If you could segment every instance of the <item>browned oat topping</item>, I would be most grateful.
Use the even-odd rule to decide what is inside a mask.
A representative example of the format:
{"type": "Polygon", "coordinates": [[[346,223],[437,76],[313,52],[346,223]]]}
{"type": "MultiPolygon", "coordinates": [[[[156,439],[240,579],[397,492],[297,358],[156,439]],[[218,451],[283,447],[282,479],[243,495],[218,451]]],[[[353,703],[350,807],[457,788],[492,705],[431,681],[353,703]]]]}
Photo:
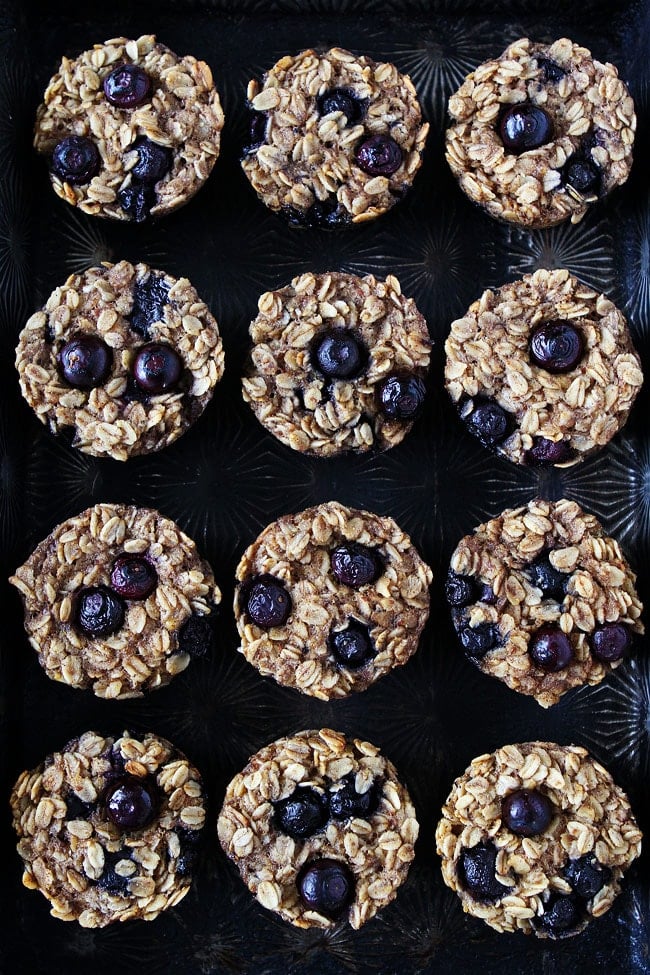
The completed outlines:
{"type": "Polygon", "coordinates": [[[527,452],[539,438],[567,444],[573,455],[567,463],[575,463],[608,442],[625,423],[643,381],[640,360],[634,348],[625,317],[608,298],[595,292],[563,269],[551,271],[542,269],[493,291],[489,289],[471,305],[464,317],[453,322],[446,344],[445,382],[448,392],[464,418],[470,415],[474,397],[493,399],[514,421],[516,428],[497,444],[497,449],[515,463],[527,463],[527,452]],[[534,364],[528,349],[532,328],[550,320],[566,320],[579,329],[585,345],[581,361],[568,372],[554,374],[534,364]]]}
{"type": "Polygon", "coordinates": [[[91,688],[97,696],[110,699],[142,696],[142,692],[163,686],[188,666],[190,658],[179,637],[184,624],[194,616],[206,617],[222,599],[209,565],[199,557],[194,542],[171,521],[152,509],[99,503],[58,526],[37,548],[9,580],[20,592],[24,602],[26,632],[49,678],[80,688],[91,688]],[[123,626],[109,636],[91,637],[75,624],[75,599],[84,587],[111,586],[111,573],[116,558],[124,554],[143,556],[156,570],[157,584],[147,599],[127,600],[123,626]]]}
{"type": "Polygon", "coordinates": [[[108,263],[71,276],[52,292],[43,309],[31,316],[20,335],[16,360],[22,393],[39,418],[55,434],[71,427],[75,432],[74,445],[87,454],[123,459],[161,449],[175,441],[204,411],[224,370],[223,348],[216,321],[189,281],[122,260],[114,265],[108,263]],[[100,385],[90,389],[71,387],[62,376],[57,358],[66,341],[81,334],[98,335],[114,354],[109,377],[100,385]],[[166,392],[150,396],[132,395],[129,382],[133,363],[139,349],[150,341],[169,344],[182,359],[183,371],[177,385],[166,392]],[[146,338],[133,329],[128,318],[134,308],[134,292],[140,285],[148,283],[153,274],[170,290],[159,322],[151,322],[146,338]]]}
{"type": "Polygon", "coordinates": [[[473,662],[484,672],[499,678],[516,691],[534,696],[544,708],[556,703],[567,690],[585,684],[597,684],[622,661],[600,662],[590,653],[589,637],[603,623],[623,623],[633,633],[641,634],[645,631],[640,616],[643,608],[635,589],[636,578],[616,541],[607,536],[595,516],[585,513],[575,502],[565,499],[555,502],[537,499],[517,509],[506,509],[500,516],[481,525],[460,541],[451,558],[451,570],[461,576],[467,576],[491,587],[495,597],[494,603],[478,602],[457,613],[455,627],[497,626],[501,643],[473,662]],[[535,631],[552,623],[570,638],[573,656],[566,668],[553,672],[542,671],[529,656],[529,643],[535,631]],[[561,602],[546,596],[530,576],[531,563],[546,553],[553,568],[566,575],[566,594],[561,602]]]}
{"type": "Polygon", "coordinates": [[[421,164],[421,157],[429,127],[421,118],[421,111],[413,84],[390,63],[377,63],[367,57],[335,48],[320,54],[311,49],[294,56],[285,56],[266,73],[262,86],[255,79],[249,83],[247,96],[252,109],[267,115],[265,140],[261,146],[243,158],[242,166],[254,189],[269,208],[305,214],[315,202],[334,200],[342,217],[357,223],[375,218],[393,206],[408,187],[421,164]],[[369,175],[355,162],[355,150],[363,140],[375,135],[388,135],[402,151],[402,164],[390,175],[369,175]],[[317,99],[329,90],[342,88],[350,92],[365,108],[364,118],[351,125],[345,114],[337,110],[321,116],[317,99]]]}
{"type": "Polygon", "coordinates": [[[321,858],[330,858],[344,862],[354,874],[355,897],[343,917],[356,930],[396,897],[397,889],[406,879],[419,829],[415,810],[405,787],[400,783],[394,766],[369,742],[347,739],[335,730],[307,730],[272,743],[253,755],[246,767],[229,784],[218,822],[218,835],[224,851],[235,862],[246,884],[262,905],[298,927],[331,927],[335,921],[304,906],[295,884],[303,864],[321,858]],[[322,830],[300,841],[284,833],[274,824],[274,803],[293,794],[297,785],[309,787],[326,797],[347,778],[354,783],[356,792],[363,795],[373,788],[381,789],[376,808],[367,818],[331,819],[322,830]]]}
{"type": "Polygon", "coordinates": [[[579,192],[563,178],[562,169],[572,156],[587,159],[599,172],[601,197],[627,180],[632,162],[632,149],[636,124],[633,101],[615,66],[592,59],[591,52],[563,37],[550,45],[536,44],[525,38],[512,43],[499,58],[487,61],[470,74],[449,101],[449,111],[452,121],[446,136],[446,159],[468,198],[484,207],[492,217],[530,227],[548,227],[570,218],[577,223],[598,196],[592,192],[579,192]],[[502,107],[526,101],[544,109],[552,118],[555,132],[552,141],[518,155],[506,151],[496,128],[502,107]],[[546,80],[543,60],[550,61],[562,76],[557,80],[546,80]]]}
{"type": "Polygon", "coordinates": [[[14,826],[19,838],[18,851],[25,864],[23,883],[27,888],[40,890],[52,904],[51,915],[65,921],[77,920],[83,927],[94,928],[135,918],[153,920],[164,910],[177,904],[187,894],[191,883],[190,860],[205,819],[204,799],[200,775],[184,756],[167,741],[148,733],[141,741],[126,733],[118,740],[89,731],[45,759],[35,770],[22,772],[10,796],[14,826]],[[120,828],[107,816],[104,799],[106,790],[122,777],[142,782],[158,802],[155,817],[142,828],[120,828]]]}
{"type": "Polygon", "coordinates": [[[565,871],[570,861],[585,857],[603,868],[603,885],[597,893],[582,904],[583,915],[576,926],[555,936],[565,937],[582,931],[592,917],[604,915],[618,895],[623,874],[640,852],[642,836],[624,792],[614,782],[610,774],[581,747],[542,742],[508,745],[473,760],[466,772],[457,779],[443,808],[436,832],[437,851],[441,857],[444,882],[459,894],[465,911],[481,919],[500,932],[521,931],[541,937],[554,937],[539,924],[551,897],[572,893],[565,871]],[[553,817],[547,829],[529,838],[511,832],[501,820],[502,799],[519,789],[538,790],[552,803],[553,817]],[[501,897],[490,903],[473,898],[459,873],[459,860],[464,850],[471,850],[484,842],[497,848],[495,879],[505,888],[501,897]]]}
{"type": "Polygon", "coordinates": [[[132,184],[131,171],[139,159],[132,146],[142,136],[173,151],[172,169],[155,183],[156,203],[151,210],[152,216],[160,216],[186,203],[206,181],[219,154],[220,136],[224,118],[209,66],[191,56],[179,57],[148,34],[136,39],[115,38],[98,45],[71,60],[64,57],[58,72],[51,79],[37,113],[34,144],[37,151],[50,156],[59,141],[71,135],[87,137],[92,140],[100,155],[101,167],[97,175],[84,185],[70,185],[51,172],[52,185],[58,196],[87,213],[122,220],[132,219],[118,202],[118,193],[132,184]],[[152,93],[142,105],[128,109],[117,108],[104,97],[103,79],[119,64],[136,64],[146,72],[152,81],[152,93]]]}
{"type": "Polygon", "coordinates": [[[320,275],[305,273],[280,290],[263,294],[258,301],[259,313],[249,329],[254,344],[246,374],[242,381],[243,395],[262,424],[283,443],[299,451],[326,457],[346,451],[365,452],[375,445],[383,450],[400,443],[413,423],[385,416],[378,406],[378,387],[389,374],[405,374],[423,379],[428,368],[431,343],[425,321],[412,299],[403,296],[399,282],[391,274],[382,282],[370,274],[363,277],[333,272],[320,275]],[[330,329],[348,329],[367,348],[368,360],[358,377],[334,380],[323,376],[313,364],[310,346],[316,336],[330,329]]]}

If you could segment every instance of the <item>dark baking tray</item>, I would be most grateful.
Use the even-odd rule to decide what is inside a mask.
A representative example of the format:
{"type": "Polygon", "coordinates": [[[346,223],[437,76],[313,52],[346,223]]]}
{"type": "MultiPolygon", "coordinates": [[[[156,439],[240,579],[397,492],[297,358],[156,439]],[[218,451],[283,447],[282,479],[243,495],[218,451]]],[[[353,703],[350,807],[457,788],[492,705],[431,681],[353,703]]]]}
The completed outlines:
{"type": "Polygon", "coordinates": [[[460,427],[442,387],[443,342],[450,322],[483,290],[538,267],[565,266],[626,308],[638,348],[649,367],[650,297],[649,115],[650,73],[650,4],[596,3],[380,2],[354,2],[116,3],[30,3],[0,5],[0,567],[3,580],[59,521],[100,500],[154,505],[189,532],[212,563],[224,592],[218,646],[210,660],[196,661],[168,687],[139,701],[105,702],[46,679],[22,631],[20,599],[3,581],[0,718],[2,735],[2,971],[28,973],[190,973],[194,975],[328,973],[633,973],[649,972],[649,858],[642,857],[614,908],[577,938],[557,943],[497,934],[461,912],[460,903],[443,885],[432,839],[439,810],[454,778],[474,756],[509,742],[539,738],[587,745],[629,792],[642,827],[650,830],[648,710],[650,669],[645,651],[597,688],[575,691],[549,712],[474,669],[459,652],[441,594],[441,579],[456,540],[483,519],[535,495],[574,497],[620,538],[638,572],[642,597],[649,603],[650,437],[647,419],[649,382],[625,431],[602,454],[567,472],[522,470],[491,456],[460,427]],[[198,425],[169,450],[124,464],[86,457],[45,432],[20,398],[13,360],[17,335],[26,318],[68,274],[103,260],[123,257],[189,276],[218,318],[226,348],[226,377],[198,425]],[[108,732],[153,730],[174,740],[202,769],[211,796],[210,836],[204,861],[188,898],[153,923],[133,922],[94,932],[50,918],[45,898],[22,888],[6,799],[18,772],[89,727],[108,732]],[[396,901],[360,931],[299,932],[255,903],[217,845],[214,825],[226,783],[254,750],[290,730],[331,726],[376,742],[397,765],[417,805],[421,831],[415,864],[396,901]],[[411,535],[435,571],[431,619],[416,657],[363,694],[329,705],[264,681],[239,655],[231,610],[234,567],[241,551],[270,519],[331,498],[391,514],[411,535]],[[317,461],[299,456],[271,439],[240,399],[239,377],[258,294],[310,269],[396,274],[427,318],[435,342],[428,408],[404,444],[385,454],[317,461]],[[636,97],[639,119],[635,166],[628,184],[577,226],[529,233],[496,224],[467,202],[455,185],[441,154],[446,98],[470,69],[520,35],[549,40],[564,34],[587,45],[599,59],[615,61],[636,97]],[[210,63],[227,112],[222,154],[206,188],[183,210],[156,225],[124,228],[86,217],[56,199],[30,145],[35,106],[58,61],[109,37],[153,32],[179,53],[193,53],[210,63]],[[245,134],[245,85],[286,52],[332,43],[393,61],[413,77],[432,128],[426,159],[411,196],[379,221],[340,233],[291,230],[259,204],[237,165],[245,134]]]}

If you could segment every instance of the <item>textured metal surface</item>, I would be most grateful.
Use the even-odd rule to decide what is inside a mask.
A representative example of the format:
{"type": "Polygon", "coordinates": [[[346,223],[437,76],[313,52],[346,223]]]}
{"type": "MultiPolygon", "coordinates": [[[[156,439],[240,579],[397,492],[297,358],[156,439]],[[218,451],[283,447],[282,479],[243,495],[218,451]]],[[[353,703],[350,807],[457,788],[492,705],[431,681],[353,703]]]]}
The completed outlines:
{"type": "Polygon", "coordinates": [[[500,936],[461,912],[459,901],[443,886],[432,838],[439,810],[453,780],[474,756],[511,741],[539,738],[586,745],[629,791],[642,827],[650,831],[649,664],[646,650],[597,688],[578,690],[548,712],[474,669],[459,652],[441,593],[441,580],[456,540],[481,520],[535,495],[574,497],[620,539],[638,572],[642,598],[650,605],[650,433],[647,420],[650,385],[642,392],[629,424],[604,452],[566,473],[519,469],[490,455],[460,427],[442,386],[443,341],[450,323],[482,290],[539,267],[563,266],[613,297],[626,311],[646,368],[650,368],[649,5],[567,4],[525,3],[495,4],[405,2],[399,5],[324,1],[137,4],[0,6],[0,571],[5,578],[57,522],[100,500],[153,504],[194,537],[224,590],[218,651],[142,701],[106,702],[48,681],[23,635],[19,597],[3,582],[0,730],[2,737],[2,896],[0,970],[33,973],[319,973],[550,973],[649,972],[648,857],[641,859],[615,908],[578,938],[555,945],[520,936],[500,936]],[[169,450],[124,464],[87,458],[46,433],[21,400],[12,358],[17,336],[28,314],[72,271],[122,256],[189,277],[218,317],[226,349],[226,376],[198,425],[169,450]],[[51,919],[45,899],[22,888],[5,799],[16,774],[88,727],[107,732],[151,730],[171,738],[203,770],[212,802],[206,857],[191,892],[181,905],[152,924],[136,922],[95,932],[51,919]],[[422,825],[415,866],[395,903],[360,931],[298,932],[257,906],[218,847],[214,823],[226,783],[256,748],[289,731],[326,725],[369,738],[394,761],[411,790],[422,825]],[[360,696],[327,705],[262,679],[239,655],[230,606],[235,565],[242,550],[271,518],[331,498],[392,515],[407,530],[435,571],[431,619],[414,659],[360,696]],[[320,461],[302,458],[269,437],[240,399],[239,378],[258,294],[305,270],[395,273],[425,315],[435,342],[430,396],[424,416],[403,444],[387,454],[320,461]],[[529,233],[498,225],[469,204],[454,184],[441,152],[446,99],[468,71],[520,35],[548,41],[563,34],[589,46],[596,57],[617,62],[637,101],[640,129],[630,183],[579,225],[529,233]],[[32,155],[30,134],[36,103],[59,59],[119,33],[136,36],[151,30],[176,51],[207,59],[221,93],[227,118],[221,157],[205,189],[179,213],[151,227],[115,227],[75,212],[51,193],[44,163],[32,155]],[[427,157],[410,196],[383,219],[345,232],[293,231],[259,204],[237,165],[239,148],[245,137],[245,83],[288,51],[334,43],[393,62],[411,74],[432,127],[427,157]]]}

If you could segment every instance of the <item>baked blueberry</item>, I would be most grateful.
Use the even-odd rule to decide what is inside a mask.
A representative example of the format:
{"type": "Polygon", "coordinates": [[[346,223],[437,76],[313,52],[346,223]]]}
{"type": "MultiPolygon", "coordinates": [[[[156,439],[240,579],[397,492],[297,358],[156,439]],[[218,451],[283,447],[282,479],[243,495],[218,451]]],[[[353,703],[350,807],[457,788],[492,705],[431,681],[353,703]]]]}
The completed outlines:
{"type": "Polygon", "coordinates": [[[528,652],[535,665],[546,672],[556,672],[564,669],[569,666],[573,657],[573,649],[569,636],[558,627],[549,625],[539,629],[531,636],[528,647],[528,652]]]}
{"type": "Polygon", "coordinates": [[[116,873],[115,868],[119,861],[130,860],[129,850],[125,850],[114,852],[104,850],[104,865],[102,873],[96,882],[97,886],[115,896],[123,896],[128,894],[129,889],[128,884],[130,878],[116,873]]]}
{"type": "Polygon", "coordinates": [[[131,170],[132,177],[139,182],[148,183],[156,183],[166,175],[172,167],[173,159],[173,154],[170,148],[160,145],[145,137],[140,137],[132,144],[131,149],[137,149],[138,159],[135,165],[131,170]]]}
{"type": "Polygon", "coordinates": [[[355,160],[358,166],[367,174],[373,176],[389,176],[396,172],[402,164],[403,156],[401,148],[389,135],[375,135],[368,138],[358,146],[355,155],[355,160]]]}
{"type": "Polygon", "coordinates": [[[552,141],[554,134],[554,127],[550,116],[544,109],[529,102],[525,102],[512,105],[501,114],[498,125],[499,135],[506,151],[517,155],[539,147],[552,141]]]}
{"type": "Polygon", "coordinates": [[[180,844],[180,851],[176,865],[176,875],[182,877],[190,877],[194,871],[198,857],[199,845],[202,837],[200,830],[191,830],[180,827],[176,830],[180,844]]]}
{"type": "Polygon", "coordinates": [[[459,857],[457,871],[460,884],[475,900],[488,903],[494,902],[502,898],[509,892],[509,888],[499,882],[496,878],[496,865],[497,849],[490,841],[462,851],[459,857]]]}
{"type": "Polygon", "coordinates": [[[292,794],[287,798],[275,803],[275,819],[277,827],[283,832],[295,839],[304,839],[310,837],[324,828],[328,819],[328,809],[326,797],[312,788],[298,786],[292,794]]]}
{"type": "Polygon", "coordinates": [[[379,805],[380,791],[375,781],[365,793],[358,793],[355,787],[355,776],[351,773],[342,780],[340,787],[336,787],[328,794],[329,813],[332,819],[341,821],[350,818],[368,819],[375,811],[379,805]]]}
{"type": "Polygon", "coordinates": [[[574,454],[570,444],[564,440],[554,441],[541,437],[535,437],[533,440],[533,446],[526,452],[525,457],[527,463],[532,466],[544,466],[552,464],[558,464],[567,462],[573,458],[574,454]]]}
{"type": "Polygon", "coordinates": [[[591,634],[589,638],[590,651],[594,658],[605,663],[613,663],[623,658],[629,651],[632,641],[631,632],[624,623],[606,623],[596,628],[591,634]]]}
{"type": "Polygon", "coordinates": [[[178,636],[178,647],[180,652],[188,653],[193,657],[203,657],[208,653],[213,644],[215,637],[214,625],[215,615],[214,610],[209,616],[201,616],[197,614],[192,614],[181,627],[178,636]]]}
{"type": "Polygon", "coordinates": [[[583,358],[585,342],[581,331],[568,321],[555,320],[538,325],[532,331],[529,342],[529,352],[532,362],[539,367],[553,374],[561,374],[574,370],[583,358]]]}
{"type": "Polygon", "coordinates": [[[484,446],[490,447],[502,442],[512,431],[512,418],[499,404],[492,400],[475,400],[473,409],[466,421],[469,428],[478,438],[484,446]]]}
{"type": "Polygon", "coordinates": [[[356,542],[347,542],[337,547],[332,553],[330,559],[331,570],[337,581],[353,588],[358,589],[377,580],[383,571],[383,562],[377,550],[356,542]]]}
{"type": "Polygon", "coordinates": [[[102,637],[107,636],[115,632],[123,625],[125,613],[125,606],[120,596],[109,588],[104,586],[83,588],[76,596],[75,623],[88,637],[102,637]]]}
{"type": "Polygon", "coordinates": [[[552,892],[550,897],[544,906],[544,912],[540,917],[535,919],[533,923],[551,936],[566,934],[577,926],[582,920],[582,912],[578,902],[574,896],[552,892]]]}
{"type": "Polygon", "coordinates": [[[170,390],[176,386],[181,376],[183,365],[181,357],[171,346],[158,342],[154,342],[141,347],[135,357],[132,368],[133,376],[137,385],[148,394],[157,395],[170,390]]]}
{"type": "Polygon", "coordinates": [[[379,388],[379,398],[381,412],[390,419],[409,421],[416,419],[422,409],[426,393],[426,388],[423,380],[415,376],[390,375],[382,383],[379,388]]]}
{"type": "Polygon", "coordinates": [[[81,136],[70,136],[60,141],[54,148],[52,160],[52,172],[62,180],[71,185],[82,185],[89,182],[98,172],[100,167],[100,156],[96,145],[88,138],[81,136]]]}
{"type": "Polygon", "coordinates": [[[454,607],[462,607],[467,606],[477,601],[478,593],[477,580],[468,576],[460,576],[450,569],[445,584],[445,595],[448,603],[454,607]]]}
{"type": "Polygon", "coordinates": [[[536,560],[526,567],[525,572],[532,585],[541,590],[543,597],[562,602],[566,594],[566,587],[568,580],[568,576],[552,566],[548,552],[544,552],[536,560]]]}
{"type": "Polygon", "coordinates": [[[484,622],[474,626],[467,625],[462,626],[458,633],[462,646],[470,657],[477,659],[482,658],[485,654],[499,645],[501,641],[499,630],[496,624],[484,622]]]}
{"type": "Polygon", "coordinates": [[[141,68],[134,64],[125,63],[117,66],[105,77],[103,84],[104,93],[108,101],[113,105],[119,108],[131,108],[141,105],[149,96],[151,89],[151,81],[149,75],[141,68]]]}
{"type": "Polygon", "coordinates": [[[125,553],[117,558],[113,565],[111,576],[111,588],[126,599],[137,600],[146,599],[153,591],[157,584],[157,574],[153,565],[145,558],[138,555],[125,553]]]}
{"type": "Polygon", "coordinates": [[[83,389],[89,389],[101,385],[107,378],[111,370],[113,359],[112,351],[101,338],[92,334],[81,334],[65,343],[59,352],[58,359],[60,371],[64,379],[72,386],[83,389]]]}
{"type": "Polygon", "coordinates": [[[266,132],[268,121],[268,115],[264,112],[252,110],[249,111],[249,122],[248,126],[249,138],[249,143],[243,148],[244,155],[249,155],[253,153],[262,145],[266,142],[266,132]]]}
{"type": "Polygon", "coordinates": [[[66,810],[65,817],[66,821],[77,820],[85,820],[89,818],[94,808],[94,804],[83,802],[75,793],[71,792],[65,796],[66,810]]]}
{"type": "Polygon", "coordinates": [[[291,612],[292,604],[290,595],[282,582],[272,576],[267,574],[258,577],[243,587],[242,594],[244,598],[245,611],[252,622],[263,629],[267,629],[279,626],[285,623],[291,612]]]}
{"type": "Polygon", "coordinates": [[[299,874],[297,880],[298,891],[305,907],[333,919],[339,917],[354,898],[354,878],[349,868],[341,862],[333,859],[324,858],[306,864],[299,874]]]}
{"type": "Polygon", "coordinates": [[[545,81],[553,83],[559,82],[566,75],[566,71],[558,64],[549,58],[541,57],[536,58],[538,67],[542,72],[545,81]]]}
{"type": "Polygon", "coordinates": [[[346,629],[331,632],[328,641],[329,648],[339,664],[343,665],[349,668],[357,668],[362,666],[376,655],[376,649],[371,638],[368,627],[351,618],[346,629]]]}
{"type": "Polygon", "coordinates": [[[158,803],[153,784],[141,778],[131,775],[127,775],[110,784],[104,795],[103,801],[108,818],[117,826],[123,829],[140,829],[149,824],[156,814],[158,803]]]}
{"type": "Polygon", "coordinates": [[[123,189],[118,192],[118,200],[123,210],[127,213],[138,223],[142,222],[148,218],[151,210],[157,204],[157,198],[154,187],[150,185],[134,181],[131,185],[123,189]]]}
{"type": "Polygon", "coordinates": [[[561,178],[563,185],[568,185],[582,195],[599,195],[601,186],[601,172],[598,166],[592,159],[575,153],[565,163],[561,171],[561,178]]]}
{"type": "Polygon", "coordinates": [[[569,861],[564,870],[564,876],[576,895],[587,901],[595,897],[605,884],[609,883],[612,875],[611,869],[599,862],[592,852],[569,861]]]}
{"type": "Polygon", "coordinates": [[[140,282],[136,282],[133,289],[133,304],[132,309],[128,317],[131,328],[143,338],[148,339],[150,326],[163,320],[165,305],[169,303],[169,286],[161,275],[150,273],[146,279],[140,282]]]}
{"type": "Polygon", "coordinates": [[[538,790],[521,789],[511,793],[503,800],[501,813],[504,826],[512,832],[519,836],[530,837],[540,834],[547,829],[553,817],[553,806],[548,797],[538,790]]]}
{"type": "Polygon", "coordinates": [[[367,105],[366,100],[360,100],[350,88],[338,87],[328,90],[317,98],[318,109],[321,117],[336,112],[340,112],[346,117],[348,126],[356,124],[364,117],[367,105]]]}
{"type": "Polygon", "coordinates": [[[322,374],[328,377],[346,379],[358,375],[366,361],[367,353],[359,339],[348,330],[339,328],[335,328],[322,333],[316,338],[312,350],[314,365],[322,374]]]}

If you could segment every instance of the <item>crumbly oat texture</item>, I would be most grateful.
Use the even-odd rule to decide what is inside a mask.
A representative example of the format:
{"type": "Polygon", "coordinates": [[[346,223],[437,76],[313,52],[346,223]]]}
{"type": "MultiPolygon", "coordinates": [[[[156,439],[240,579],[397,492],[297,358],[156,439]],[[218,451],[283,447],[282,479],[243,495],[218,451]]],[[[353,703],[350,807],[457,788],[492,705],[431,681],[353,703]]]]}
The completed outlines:
{"type": "Polygon", "coordinates": [[[444,882],[460,895],[464,911],[476,916],[500,932],[521,931],[544,938],[572,936],[585,928],[592,917],[600,917],[609,909],[619,892],[622,875],[640,853],[642,836],[624,792],[614,782],[610,774],[581,747],[542,742],[509,745],[474,759],[464,774],[457,778],[444,806],[436,832],[437,851],[441,857],[444,882]],[[571,861],[590,855],[607,870],[605,883],[593,897],[582,902],[580,922],[568,931],[551,934],[538,925],[551,898],[573,894],[565,872],[571,861]],[[529,838],[511,832],[501,820],[501,804],[506,796],[520,789],[538,790],[552,803],[553,817],[547,829],[529,838]],[[476,900],[464,886],[458,863],[463,851],[473,849],[481,843],[496,846],[496,880],[505,887],[502,897],[491,902],[476,900]]]}
{"type": "Polygon", "coordinates": [[[150,211],[152,217],[162,216],[187,202],[207,180],[219,154],[220,134],[225,120],[209,66],[191,56],[179,57],[149,34],[135,39],[115,38],[98,45],[71,60],[64,57],[58,71],[51,79],[37,113],[34,144],[38,152],[50,156],[58,142],[69,136],[83,136],[93,142],[100,155],[100,170],[94,177],[82,185],[72,185],[51,172],[51,183],[58,196],[89,214],[127,221],[134,217],[120,205],[119,194],[133,185],[132,169],[138,162],[136,139],[145,138],[172,151],[171,168],[154,185],[156,200],[150,211]],[[112,70],[122,64],[137,65],[148,74],[152,91],[143,104],[133,108],[119,108],[110,103],[104,94],[103,83],[112,70]]]}
{"type": "Polygon", "coordinates": [[[515,463],[535,463],[528,452],[542,440],[563,443],[566,452],[561,463],[568,467],[609,442],[626,421],[643,381],[640,359],[635,350],[624,315],[608,298],[590,289],[563,269],[550,271],[542,269],[495,290],[486,290],[461,319],[454,321],[446,343],[445,383],[450,396],[471,428],[471,418],[476,405],[488,399],[497,403],[507,413],[509,426],[504,438],[495,444],[497,450],[515,463]],[[537,325],[554,320],[567,321],[579,331],[585,347],[581,359],[572,370],[555,375],[534,363],[529,352],[530,333],[537,325]]]}
{"type": "Polygon", "coordinates": [[[241,642],[240,651],[264,676],[271,676],[280,683],[321,699],[342,698],[355,691],[361,691],[395,667],[403,665],[414,654],[429,613],[431,570],[421,558],[409,538],[391,518],[347,507],[333,501],[281,518],[270,524],[246,550],[236,570],[237,586],[234,607],[241,642]],[[292,612],[283,625],[265,631],[248,619],[242,596],[246,583],[268,573],[284,584],[292,602],[292,612]],[[337,547],[350,541],[374,549],[384,566],[378,579],[357,589],[340,583],[331,571],[330,556],[337,547]],[[376,653],[361,666],[352,668],[337,662],[328,643],[331,634],[345,629],[353,620],[367,627],[376,653]]]}
{"type": "Polygon", "coordinates": [[[235,862],[246,884],[261,904],[298,927],[331,927],[336,921],[304,906],[295,883],[302,867],[310,861],[325,857],[341,861],[353,872],[355,885],[354,898],[341,919],[357,929],[394,899],[408,872],[419,830],[413,805],[391,762],[382,756],[376,746],[357,739],[351,740],[330,729],[304,731],[272,743],[253,755],[246,767],[229,784],[218,822],[218,835],[225,853],[235,862]],[[300,841],[282,832],[274,820],[274,803],[291,796],[298,786],[309,787],[326,798],[350,781],[361,795],[374,788],[378,792],[375,810],[365,818],[330,819],[322,830],[300,841]]]}
{"type": "Polygon", "coordinates": [[[198,419],[212,397],[215,385],[223,375],[224,359],[222,343],[216,321],[189,281],[122,260],[116,265],[106,263],[70,277],[52,292],[43,309],[31,316],[20,335],[16,360],[22,394],[41,420],[55,434],[74,429],[73,445],[88,454],[120,460],[161,449],[173,442],[198,419]],[[73,387],[62,376],[58,358],[65,343],[83,333],[100,337],[113,353],[110,375],[99,385],[89,389],[73,387]],[[170,345],[182,359],[182,374],[176,386],[156,395],[148,395],[134,386],[132,367],[140,347],[152,342],[170,345]],[[166,294],[145,329],[140,322],[134,327],[139,291],[153,286],[166,294]]]}
{"type": "Polygon", "coordinates": [[[83,927],[96,928],[136,918],[152,921],[164,910],[177,904],[190,891],[191,867],[205,817],[204,797],[199,773],[181,752],[167,741],[148,733],[141,741],[126,734],[116,739],[88,731],[45,759],[37,768],[21,773],[10,797],[14,826],[19,838],[18,851],[26,866],[22,881],[27,888],[40,890],[52,904],[51,915],[64,921],[78,921],[83,927]],[[111,785],[126,778],[142,782],[155,797],[157,807],[154,819],[140,829],[119,827],[108,817],[103,799],[111,785]]]}
{"type": "Polygon", "coordinates": [[[643,608],[635,588],[636,578],[616,541],[606,535],[597,519],[569,500],[551,501],[536,499],[519,508],[505,510],[500,516],[481,525],[460,541],[451,558],[451,571],[490,588],[494,596],[453,611],[454,625],[459,633],[466,628],[497,627],[499,644],[481,656],[467,654],[483,672],[499,678],[515,691],[533,696],[544,708],[555,704],[567,690],[580,685],[598,683],[622,661],[606,662],[596,659],[590,652],[590,635],[603,623],[622,623],[635,635],[645,632],[640,617],[643,608]],[[528,653],[530,639],[539,628],[554,624],[569,636],[573,655],[567,667],[547,673],[536,665],[528,653]],[[548,596],[535,582],[531,567],[539,557],[546,558],[562,576],[565,594],[561,602],[548,596]]]}
{"type": "Polygon", "coordinates": [[[283,443],[298,451],[323,457],[349,451],[366,452],[374,446],[385,450],[402,441],[414,422],[392,418],[381,411],[378,394],[381,384],[390,374],[407,375],[423,379],[428,371],[431,344],[425,321],[412,299],[402,295],[399,281],[391,275],[381,282],[370,274],[363,277],[337,272],[319,275],[306,272],[278,291],[264,293],[258,301],[259,313],[250,325],[250,334],[254,344],[242,383],[243,395],[264,427],[283,443]],[[314,341],[331,329],[350,331],[364,346],[368,356],[359,375],[345,379],[331,379],[321,373],[312,351],[314,341]]]}
{"type": "Polygon", "coordinates": [[[195,544],[177,525],[154,510],[113,504],[99,504],[60,524],[35,550],[10,579],[23,598],[25,613],[24,626],[48,677],[81,689],[91,688],[97,696],[110,699],[142,696],[143,692],[165,685],[190,664],[190,651],[201,652],[184,627],[197,628],[196,619],[208,619],[222,599],[209,565],[199,557],[195,544]],[[154,567],[157,577],[156,586],[146,599],[125,599],[124,624],[109,636],[89,636],[76,624],[77,598],[82,588],[103,586],[111,588],[111,574],[116,559],[124,554],[141,556],[154,567]]]}
{"type": "Polygon", "coordinates": [[[295,222],[309,221],[315,204],[327,204],[335,223],[367,221],[380,215],[392,207],[410,186],[419,166],[429,127],[422,119],[416,92],[411,80],[390,63],[378,63],[367,57],[336,48],[320,53],[307,49],[294,57],[286,55],[268,71],[261,85],[255,79],[249,83],[247,95],[251,109],[266,116],[262,142],[249,148],[242,161],[243,170],[262,201],[273,211],[284,210],[295,222]],[[371,136],[390,136],[402,152],[401,164],[389,175],[370,175],[359,166],[355,157],[358,146],[371,136]],[[334,89],[342,89],[351,94],[359,106],[361,118],[350,122],[342,111],[332,111],[322,114],[319,98],[334,89]]]}
{"type": "Polygon", "coordinates": [[[446,158],[463,191],[493,217],[533,228],[549,227],[570,218],[574,224],[584,217],[590,205],[627,180],[631,166],[636,119],[633,100],[613,65],[592,59],[591,52],[563,37],[549,45],[534,43],[525,38],[512,43],[499,58],[487,61],[470,73],[448,104],[452,122],[446,133],[446,158]],[[542,108],[551,116],[554,132],[552,141],[517,155],[506,150],[497,130],[503,108],[524,101],[542,108]],[[599,192],[579,192],[566,179],[566,162],[584,158],[596,167],[600,183],[599,192]]]}

